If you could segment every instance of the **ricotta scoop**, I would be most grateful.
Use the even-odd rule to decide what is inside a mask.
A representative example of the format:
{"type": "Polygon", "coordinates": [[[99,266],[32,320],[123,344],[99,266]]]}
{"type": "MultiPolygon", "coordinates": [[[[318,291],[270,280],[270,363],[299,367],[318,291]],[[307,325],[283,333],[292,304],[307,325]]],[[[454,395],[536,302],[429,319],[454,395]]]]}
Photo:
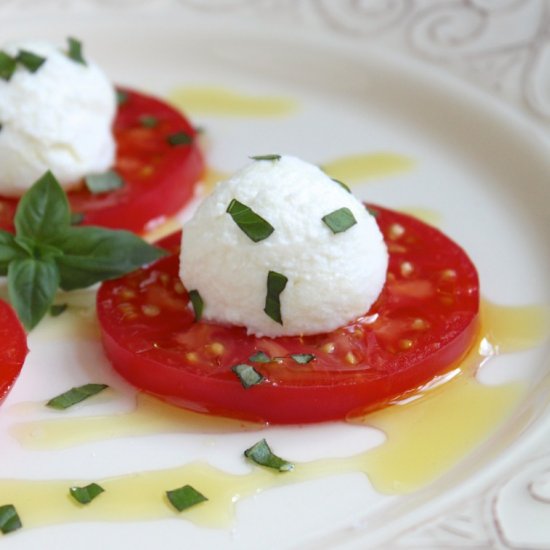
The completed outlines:
{"type": "Polygon", "coordinates": [[[187,290],[197,290],[204,304],[203,319],[246,327],[249,334],[272,337],[329,332],[367,312],[382,290],[385,281],[388,259],[386,247],[375,219],[355,197],[317,167],[292,156],[284,156],[277,160],[256,160],[226,181],[219,184],[211,195],[204,200],[191,220],[183,228],[180,276],[187,290]],[[272,234],[256,243],[247,235],[227,210],[234,198],[273,226],[272,234]],[[286,286],[279,295],[281,324],[265,313],[268,273],[275,272],[287,278],[286,286]],[[351,213],[356,222],[341,232],[334,232],[322,218],[344,208],[351,213]]]}
{"type": "Polygon", "coordinates": [[[103,172],[114,164],[115,144],[112,127],[116,109],[116,94],[114,88],[102,71],[86,57],[86,65],[69,58],[62,49],[45,42],[13,42],[3,47],[2,51],[15,58],[22,49],[44,58],[45,62],[33,73],[19,62],[13,76],[7,81],[0,78],[0,194],[10,196],[21,196],[46,170],[51,170],[62,185],[67,188],[78,183],[85,175],[96,172],[103,172]]]}

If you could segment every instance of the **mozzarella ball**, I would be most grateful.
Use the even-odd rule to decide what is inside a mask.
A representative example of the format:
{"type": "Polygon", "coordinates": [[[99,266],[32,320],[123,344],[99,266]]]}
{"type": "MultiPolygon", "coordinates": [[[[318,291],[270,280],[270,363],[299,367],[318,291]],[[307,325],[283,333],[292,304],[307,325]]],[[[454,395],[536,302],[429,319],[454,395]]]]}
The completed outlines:
{"type": "Polygon", "coordinates": [[[22,49],[45,58],[45,63],[33,73],[20,63],[9,81],[0,80],[0,194],[10,196],[21,196],[46,170],[51,170],[64,188],[72,187],[87,174],[104,171],[113,165],[115,154],[115,144],[112,127],[116,109],[116,92],[104,73],[86,57],[86,65],[70,59],[62,49],[44,42],[18,42],[5,45],[1,50],[15,58],[22,49]]]}
{"type": "Polygon", "coordinates": [[[284,156],[277,160],[256,160],[227,180],[219,184],[211,195],[206,198],[183,230],[180,270],[181,279],[187,289],[198,291],[204,303],[203,319],[220,323],[243,326],[253,335],[272,337],[321,333],[333,330],[366,313],[381,292],[385,281],[388,261],[387,249],[375,219],[355,197],[317,167],[292,156],[284,156]],[[249,208],[273,227],[272,234],[255,243],[227,210],[233,199],[249,208]],[[267,282],[270,271],[282,275],[288,279],[283,291],[278,294],[281,322],[266,313],[267,282]],[[337,233],[329,227],[339,216],[333,213],[346,208],[344,228],[354,219],[356,223],[337,233]]]}

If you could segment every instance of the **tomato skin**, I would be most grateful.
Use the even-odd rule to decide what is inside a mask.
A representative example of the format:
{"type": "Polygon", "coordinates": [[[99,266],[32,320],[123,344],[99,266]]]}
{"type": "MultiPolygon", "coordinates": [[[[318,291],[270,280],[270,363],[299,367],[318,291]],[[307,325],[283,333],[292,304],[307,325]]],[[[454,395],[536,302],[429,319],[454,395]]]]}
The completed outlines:
{"type": "Polygon", "coordinates": [[[26,334],[15,313],[11,307],[0,299],[0,403],[2,403],[12,387],[20,372],[28,351],[27,344],[26,334]]]}
{"type": "MultiPolygon", "coordinates": [[[[378,221],[391,253],[386,286],[368,314],[331,333],[300,337],[262,338],[247,335],[245,328],[224,326],[206,322],[195,323],[188,305],[188,297],[177,277],[178,255],[165,257],[150,267],[115,281],[103,283],[98,295],[98,313],[105,350],[115,369],[133,384],[168,401],[195,410],[276,423],[302,423],[338,419],[379,407],[431,380],[434,376],[451,368],[464,356],[475,340],[478,330],[479,290],[476,270],[464,251],[439,231],[408,216],[374,206],[378,214],[378,221]],[[248,363],[264,375],[266,381],[245,390],[230,368],[239,363],[248,363]],[[280,357],[279,362],[251,363],[248,358],[260,349],[272,357],[280,357]],[[317,358],[306,365],[296,363],[289,356],[296,353],[313,353],[317,358]],[[399,227],[406,229],[402,235],[392,236],[399,227]],[[144,312],[154,314],[149,320],[144,312]]],[[[160,243],[168,249],[176,251],[180,236],[172,236],[160,243]]]]}
{"type": "MultiPolygon", "coordinates": [[[[67,193],[72,212],[85,215],[81,224],[101,226],[116,229],[124,229],[143,234],[168,218],[178,213],[193,196],[196,184],[204,170],[204,161],[196,140],[196,131],[187,119],[178,111],[166,103],[150,96],[126,89],[120,89],[126,96],[126,101],[119,106],[114,124],[114,132],[117,148],[114,170],[121,176],[125,183],[121,189],[94,195],[85,188],[83,182],[67,193]],[[189,144],[171,145],[166,138],[179,132],[183,132],[192,138],[189,144]],[[145,127],[141,121],[143,117],[155,117],[159,123],[153,127],[145,127]]],[[[0,196],[0,228],[13,232],[13,219],[18,199],[0,196]]]]}

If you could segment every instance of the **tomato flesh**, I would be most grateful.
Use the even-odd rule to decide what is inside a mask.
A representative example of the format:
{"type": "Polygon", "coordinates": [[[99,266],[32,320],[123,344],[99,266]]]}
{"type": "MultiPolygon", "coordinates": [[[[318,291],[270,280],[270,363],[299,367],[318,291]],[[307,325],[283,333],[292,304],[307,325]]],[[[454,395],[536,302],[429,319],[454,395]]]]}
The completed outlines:
{"type": "MultiPolygon", "coordinates": [[[[93,194],[82,183],[67,193],[72,212],[83,215],[81,224],[102,226],[117,229],[125,229],[142,234],[181,210],[192,197],[196,184],[204,170],[204,162],[196,140],[196,131],[182,114],[164,102],[152,97],[129,90],[120,90],[126,98],[119,106],[114,124],[114,132],[117,148],[114,170],[123,178],[125,185],[119,189],[103,193],[93,194]],[[171,145],[167,138],[182,131],[192,139],[188,144],[171,145]]],[[[19,198],[0,197],[0,228],[13,232],[13,219],[19,198]]]]}
{"type": "Polygon", "coordinates": [[[145,268],[117,280],[103,283],[98,295],[98,313],[105,350],[115,369],[133,384],[166,400],[195,410],[277,423],[300,423],[338,419],[382,406],[390,400],[414,389],[455,365],[466,353],[476,337],[479,305],[479,287],[476,269],[463,250],[438,230],[406,215],[372,206],[390,252],[388,275],[383,292],[367,314],[332,332],[302,337],[259,338],[246,334],[245,328],[194,321],[187,294],[178,277],[179,234],[167,238],[161,244],[175,253],[145,268]],[[246,390],[231,368],[241,362],[251,365],[266,378],[261,383],[246,390]],[[275,360],[266,363],[252,363],[249,357],[261,350],[275,360]],[[313,354],[316,358],[307,364],[298,364],[290,354],[313,354]]]}
{"type": "Polygon", "coordinates": [[[4,400],[13,385],[19,374],[23,365],[27,352],[27,345],[26,334],[15,313],[11,307],[0,299],[0,403],[4,400]]]}

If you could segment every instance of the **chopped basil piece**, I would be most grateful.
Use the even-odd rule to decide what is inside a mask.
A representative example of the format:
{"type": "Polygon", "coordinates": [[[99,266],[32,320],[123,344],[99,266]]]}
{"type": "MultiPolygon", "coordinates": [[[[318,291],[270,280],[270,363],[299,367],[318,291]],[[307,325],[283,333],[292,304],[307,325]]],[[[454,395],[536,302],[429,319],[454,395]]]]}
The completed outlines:
{"type": "Polygon", "coordinates": [[[50,314],[52,317],[56,317],[60,315],[67,309],[68,305],[68,304],[64,303],[66,304],[53,304],[50,308],[50,314]]]}
{"type": "Polygon", "coordinates": [[[0,77],[4,80],[9,81],[15,72],[17,63],[15,58],[4,52],[0,50],[0,77]]]}
{"type": "Polygon", "coordinates": [[[83,487],[71,487],[69,491],[71,496],[78,502],[83,505],[88,504],[93,500],[100,494],[106,490],[96,483],[92,483],[88,485],[83,487]]]}
{"type": "Polygon", "coordinates": [[[129,94],[125,91],[121,90],[117,90],[116,92],[117,104],[119,106],[123,105],[127,102],[129,98],[129,94]]]}
{"type": "Polygon", "coordinates": [[[357,223],[357,222],[353,214],[348,208],[344,207],[334,211],[322,218],[322,220],[331,230],[335,234],[344,232],[357,223]]]}
{"type": "Polygon", "coordinates": [[[188,294],[194,311],[195,316],[195,320],[197,323],[201,319],[204,307],[204,303],[201,296],[197,290],[190,290],[188,294]]]}
{"type": "Polygon", "coordinates": [[[101,174],[91,174],[85,177],[85,183],[88,190],[93,194],[98,194],[112,191],[124,187],[124,182],[120,175],[113,171],[108,171],[101,174]]]}
{"type": "Polygon", "coordinates": [[[365,206],[366,209],[370,215],[376,218],[379,216],[379,211],[366,205],[365,206]]]}
{"type": "Polygon", "coordinates": [[[274,229],[266,220],[254,212],[252,209],[236,200],[237,199],[233,199],[228,206],[226,212],[230,214],[232,218],[241,230],[254,242],[259,242],[267,238],[273,233],[274,229]]]}
{"type": "Polygon", "coordinates": [[[158,124],[158,118],[153,116],[148,115],[144,115],[140,117],[139,121],[141,125],[142,126],[148,128],[155,128],[158,124]]]}
{"type": "Polygon", "coordinates": [[[332,180],[333,181],[339,185],[345,190],[349,193],[351,193],[351,190],[348,185],[341,181],[335,178],[331,178],[332,180]]]}
{"type": "Polygon", "coordinates": [[[186,145],[190,144],[192,141],[192,137],[184,131],[180,131],[169,136],[167,138],[168,143],[173,146],[186,145]]]}
{"type": "Polygon", "coordinates": [[[46,58],[37,55],[31,52],[24,50],[20,50],[16,58],[16,61],[26,67],[29,71],[33,73],[37,71],[45,62],[46,58]]]}
{"type": "Polygon", "coordinates": [[[64,410],[84,400],[97,394],[107,388],[109,387],[104,384],[89,383],[79,387],[75,387],[53,398],[47,402],[46,406],[59,410],[64,410]]]}
{"type": "Polygon", "coordinates": [[[269,271],[267,281],[267,291],[264,311],[268,316],[281,325],[283,324],[281,313],[280,299],[280,295],[284,290],[288,281],[287,277],[279,273],[273,271],[269,271]]]}
{"type": "Polygon", "coordinates": [[[189,485],[186,485],[182,487],[174,490],[167,491],[166,494],[167,498],[175,509],[180,512],[191,507],[208,500],[205,496],[189,485]]]}
{"type": "Polygon", "coordinates": [[[239,364],[232,367],[232,371],[238,376],[244,388],[247,389],[262,382],[265,378],[251,366],[246,364],[239,364]]]}
{"type": "Polygon", "coordinates": [[[70,37],[67,38],[68,44],[69,50],[68,48],[67,56],[74,61],[83,65],[87,64],[83,56],[82,51],[82,43],[78,40],[74,38],[70,37]]]}
{"type": "Polygon", "coordinates": [[[15,531],[21,528],[22,524],[15,507],[11,504],[0,506],[0,530],[3,534],[7,534],[11,532],[15,531]]]}
{"type": "Polygon", "coordinates": [[[251,156],[250,159],[258,161],[279,161],[281,158],[281,156],[276,154],[266,154],[268,155],[251,156]]]}
{"type": "Polygon", "coordinates": [[[271,357],[263,351],[259,351],[249,357],[249,361],[259,363],[268,363],[272,361],[271,357]]]}
{"type": "Polygon", "coordinates": [[[82,223],[84,219],[84,213],[80,212],[72,212],[70,216],[70,225],[78,225],[82,223]]]}
{"type": "Polygon", "coordinates": [[[283,472],[292,471],[295,465],[275,455],[270,448],[265,439],[263,439],[245,451],[243,454],[257,464],[283,472]]]}
{"type": "Polygon", "coordinates": [[[291,354],[290,357],[297,363],[302,364],[306,364],[310,362],[315,359],[315,355],[311,354],[291,354]]]}

